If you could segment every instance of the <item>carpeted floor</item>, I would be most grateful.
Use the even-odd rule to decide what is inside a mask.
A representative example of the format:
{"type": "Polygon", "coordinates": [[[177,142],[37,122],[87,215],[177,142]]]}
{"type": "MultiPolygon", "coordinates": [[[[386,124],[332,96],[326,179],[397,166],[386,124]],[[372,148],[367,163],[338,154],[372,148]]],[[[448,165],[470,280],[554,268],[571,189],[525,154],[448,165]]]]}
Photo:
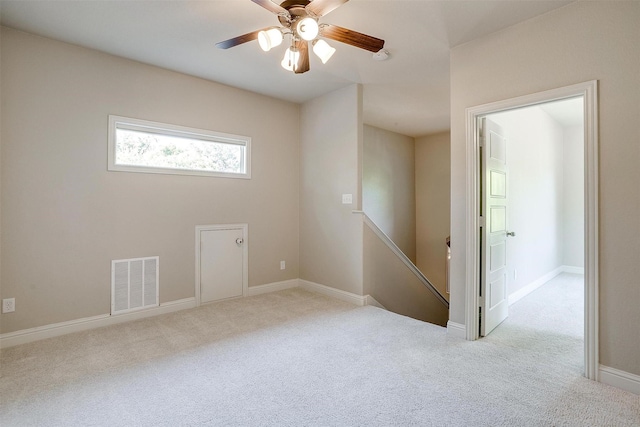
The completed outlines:
{"type": "Polygon", "coordinates": [[[510,318],[489,336],[473,343],[448,336],[443,328],[370,307],[357,307],[298,289],[218,303],[168,315],[47,340],[2,350],[0,385],[0,425],[21,426],[432,426],[640,426],[640,396],[582,378],[582,295],[573,289],[581,276],[563,275],[512,306],[510,318]]]}

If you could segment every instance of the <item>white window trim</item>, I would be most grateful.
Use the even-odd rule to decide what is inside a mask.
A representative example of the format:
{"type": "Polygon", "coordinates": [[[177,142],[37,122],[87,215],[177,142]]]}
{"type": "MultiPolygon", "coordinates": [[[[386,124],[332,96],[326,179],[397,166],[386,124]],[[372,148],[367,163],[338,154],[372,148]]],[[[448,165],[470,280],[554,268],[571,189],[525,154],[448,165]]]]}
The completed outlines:
{"type": "Polygon", "coordinates": [[[251,179],[251,137],[230,134],[151,121],[136,119],[113,115],[109,115],[108,136],[108,170],[113,171],[143,173],[204,176],[224,178],[251,179]],[[135,130],[146,130],[163,135],[189,137],[208,141],[245,146],[245,173],[217,172],[170,168],[124,165],[116,164],[116,128],[135,130]]]}

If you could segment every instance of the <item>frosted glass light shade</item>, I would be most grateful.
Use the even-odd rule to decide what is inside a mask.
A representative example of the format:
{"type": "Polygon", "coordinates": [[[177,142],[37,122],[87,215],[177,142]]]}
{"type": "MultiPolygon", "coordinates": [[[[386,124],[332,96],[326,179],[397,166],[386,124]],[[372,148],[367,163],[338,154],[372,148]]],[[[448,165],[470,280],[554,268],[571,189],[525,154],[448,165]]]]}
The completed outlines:
{"type": "Polygon", "coordinates": [[[281,31],[277,28],[271,28],[271,29],[260,31],[258,35],[258,41],[260,46],[263,51],[268,51],[272,48],[277,46],[281,44],[283,40],[283,36],[281,31]]]}
{"type": "Polygon", "coordinates": [[[313,50],[314,54],[319,57],[324,65],[331,57],[335,53],[336,49],[332,47],[327,43],[323,40],[318,40],[313,43],[313,50]]]}
{"type": "Polygon", "coordinates": [[[299,50],[288,48],[285,52],[281,65],[283,68],[289,71],[294,71],[297,66],[300,56],[299,50]]]}
{"type": "Polygon", "coordinates": [[[314,18],[306,17],[299,21],[296,25],[296,31],[299,36],[306,41],[310,41],[316,38],[319,32],[319,27],[317,22],[314,18]]]}

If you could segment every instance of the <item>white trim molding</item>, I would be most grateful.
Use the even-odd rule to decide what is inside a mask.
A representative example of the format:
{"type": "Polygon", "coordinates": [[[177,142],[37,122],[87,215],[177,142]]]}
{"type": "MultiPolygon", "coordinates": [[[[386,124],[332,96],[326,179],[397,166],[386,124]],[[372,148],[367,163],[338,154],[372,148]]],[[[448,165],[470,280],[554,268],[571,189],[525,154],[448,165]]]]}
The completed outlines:
{"type": "Polygon", "coordinates": [[[584,275],[584,268],[580,267],[562,265],[559,267],[544,275],[515,292],[509,295],[508,300],[509,305],[511,305],[523,298],[560,274],[565,273],[576,274],[580,274],[584,275]]]}
{"type": "Polygon", "coordinates": [[[294,288],[299,286],[299,281],[300,280],[296,279],[289,280],[260,285],[248,287],[247,296],[253,296],[294,288]]]}
{"type": "Polygon", "coordinates": [[[562,272],[565,273],[576,274],[580,274],[584,275],[585,271],[584,267],[581,267],[564,265],[562,267],[562,272]]]}
{"type": "Polygon", "coordinates": [[[563,267],[561,266],[544,275],[513,293],[508,296],[508,304],[511,305],[528,295],[546,283],[560,274],[564,271],[563,267]]]}
{"type": "MultiPolygon", "coordinates": [[[[0,335],[0,349],[60,336],[73,333],[155,316],[198,307],[198,300],[194,297],[161,303],[160,306],[117,315],[106,314],[83,318],[6,333],[0,335]]],[[[288,280],[250,287],[243,296],[252,296],[299,287],[308,291],[317,293],[359,306],[373,305],[384,309],[382,305],[369,295],[361,296],[355,294],[312,282],[299,279],[292,279],[288,280]]]]}
{"type": "Polygon", "coordinates": [[[370,295],[366,295],[365,298],[366,298],[366,302],[365,305],[370,306],[374,306],[382,309],[387,310],[386,307],[385,307],[374,298],[370,295]]]}
{"type": "Polygon", "coordinates": [[[599,365],[599,381],[603,383],[635,394],[640,395],[640,376],[602,365],[599,365]]]}
{"type": "Polygon", "coordinates": [[[447,323],[447,334],[451,336],[463,339],[467,338],[466,337],[466,329],[465,325],[453,322],[449,320],[447,323]]]}
{"type": "Polygon", "coordinates": [[[493,113],[576,97],[582,97],[584,101],[584,138],[585,204],[584,208],[585,222],[585,333],[584,337],[585,367],[585,377],[598,380],[598,335],[599,331],[598,302],[599,289],[598,216],[598,143],[598,82],[594,80],[564,87],[473,107],[466,108],[466,185],[465,240],[466,253],[465,276],[465,317],[466,339],[474,340],[479,338],[479,320],[478,316],[479,298],[479,202],[479,162],[479,144],[477,133],[479,119],[493,113]]]}
{"type": "Polygon", "coordinates": [[[110,314],[101,315],[83,318],[7,333],[0,335],[0,348],[6,348],[45,339],[97,328],[150,317],[173,312],[186,309],[194,308],[196,304],[194,297],[159,304],[159,306],[128,313],[111,316],[110,314]]]}
{"type": "Polygon", "coordinates": [[[219,132],[151,121],[112,115],[108,116],[108,171],[180,175],[189,175],[225,178],[232,178],[251,179],[251,141],[250,137],[219,132]],[[118,131],[131,131],[154,134],[164,137],[172,137],[194,139],[202,143],[230,145],[242,148],[241,157],[242,170],[235,172],[204,170],[187,167],[183,168],[172,168],[160,166],[148,166],[140,164],[123,164],[117,162],[118,131]]]}
{"type": "Polygon", "coordinates": [[[299,286],[303,289],[317,293],[350,303],[359,306],[363,306],[367,305],[368,296],[362,296],[349,292],[305,280],[299,279],[299,286]]]}

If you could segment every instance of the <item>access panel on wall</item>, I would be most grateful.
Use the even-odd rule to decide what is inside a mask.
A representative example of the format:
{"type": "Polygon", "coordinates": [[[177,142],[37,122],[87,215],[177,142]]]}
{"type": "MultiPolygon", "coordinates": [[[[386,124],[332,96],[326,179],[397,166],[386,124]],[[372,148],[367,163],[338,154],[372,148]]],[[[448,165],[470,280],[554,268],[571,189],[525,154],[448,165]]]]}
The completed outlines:
{"type": "Polygon", "coordinates": [[[226,225],[200,226],[196,228],[197,257],[196,268],[196,293],[200,295],[199,302],[203,303],[231,298],[239,297],[244,295],[247,287],[247,245],[246,241],[247,229],[246,223],[238,225],[226,225]]]}

